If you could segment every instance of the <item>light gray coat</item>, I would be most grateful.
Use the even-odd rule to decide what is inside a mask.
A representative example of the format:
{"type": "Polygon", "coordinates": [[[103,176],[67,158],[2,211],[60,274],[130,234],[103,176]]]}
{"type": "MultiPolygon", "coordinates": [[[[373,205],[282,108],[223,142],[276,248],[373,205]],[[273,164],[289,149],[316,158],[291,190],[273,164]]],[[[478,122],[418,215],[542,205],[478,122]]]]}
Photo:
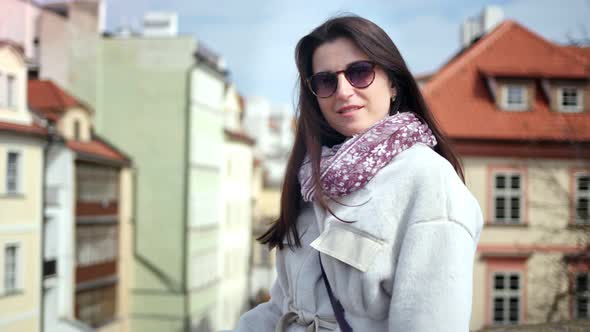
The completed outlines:
{"type": "Polygon", "coordinates": [[[236,331],[268,332],[277,331],[339,331],[321,274],[318,255],[320,251],[325,270],[335,296],[341,301],[346,313],[346,319],[355,331],[446,331],[453,332],[468,331],[471,312],[473,260],[483,223],[481,210],[476,200],[461,181],[450,164],[426,145],[417,144],[398,155],[363,188],[340,200],[346,205],[330,204],[338,218],[355,223],[344,223],[314,204],[307,204],[298,219],[297,225],[303,248],[277,250],[277,278],[271,290],[271,300],[254,308],[241,317],[236,331]]]}

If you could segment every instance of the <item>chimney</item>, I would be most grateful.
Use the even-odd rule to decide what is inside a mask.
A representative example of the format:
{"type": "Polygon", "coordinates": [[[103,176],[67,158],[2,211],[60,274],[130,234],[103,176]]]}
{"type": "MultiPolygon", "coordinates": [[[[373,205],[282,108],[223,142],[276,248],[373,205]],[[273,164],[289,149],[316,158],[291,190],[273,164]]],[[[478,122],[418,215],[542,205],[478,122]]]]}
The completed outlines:
{"type": "Polygon", "coordinates": [[[504,17],[502,9],[498,6],[486,6],[480,15],[466,19],[461,26],[460,36],[461,48],[469,47],[468,46],[491,30],[497,25],[503,21],[504,17]]]}
{"type": "Polygon", "coordinates": [[[178,17],[177,13],[167,12],[149,12],[144,15],[143,26],[143,35],[146,37],[173,37],[178,35],[178,17]]]}

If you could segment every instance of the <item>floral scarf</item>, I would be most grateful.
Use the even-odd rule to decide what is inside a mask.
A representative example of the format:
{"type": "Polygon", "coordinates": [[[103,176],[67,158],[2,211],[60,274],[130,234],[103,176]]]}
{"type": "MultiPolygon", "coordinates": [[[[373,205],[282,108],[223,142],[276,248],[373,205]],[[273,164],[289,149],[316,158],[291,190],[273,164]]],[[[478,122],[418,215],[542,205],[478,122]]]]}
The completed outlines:
{"type": "MultiPolygon", "coordinates": [[[[429,127],[421,122],[413,112],[402,112],[385,118],[374,125],[364,133],[356,135],[344,142],[331,148],[323,147],[320,165],[320,178],[324,193],[327,197],[335,198],[347,195],[365,186],[375,175],[379,170],[385,166],[397,155],[417,143],[424,143],[433,148],[437,143],[429,127]]],[[[301,185],[302,198],[306,201],[313,201],[316,197],[316,190],[312,177],[312,169],[310,160],[307,156],[300,169],[298,177],[301,185]]]]}

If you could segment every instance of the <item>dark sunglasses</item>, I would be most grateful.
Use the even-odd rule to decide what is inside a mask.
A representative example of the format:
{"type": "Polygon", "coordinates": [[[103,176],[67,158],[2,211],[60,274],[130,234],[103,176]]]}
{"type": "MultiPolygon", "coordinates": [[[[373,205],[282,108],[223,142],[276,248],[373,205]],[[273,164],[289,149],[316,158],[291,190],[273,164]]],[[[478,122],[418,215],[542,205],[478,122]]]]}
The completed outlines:
{"type": "Polygon", "coordinates": [[[358,61],[349,64],[344,70],[333,72],[320,72],[312,75],[306,80],[309,88],[314,95],[320,98],[327,98],[331,96],[336,92],[338,84],[338,74],[343,73],[348,82],[355,88],[362,89],[366,88],[372,84],[375,77],[375,63],[368,61],[358,61]]]}

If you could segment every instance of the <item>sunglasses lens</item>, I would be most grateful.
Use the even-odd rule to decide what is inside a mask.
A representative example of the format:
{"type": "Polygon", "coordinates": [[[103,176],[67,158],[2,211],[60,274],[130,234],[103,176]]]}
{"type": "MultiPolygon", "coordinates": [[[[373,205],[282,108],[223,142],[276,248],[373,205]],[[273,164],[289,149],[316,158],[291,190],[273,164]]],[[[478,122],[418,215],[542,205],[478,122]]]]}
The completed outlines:
{"type": "Polygon", "coordinates": [[[351,65],[346,69],[345,74],[348,80],[354,87],[359,88],[365,88],[369,86],[373,82],[375,74],[374,70],[374,65],[369,62],[358,62],[351,65]]]}
{"type": "Polygon", "coordinates": [[[311,88],[315,95],[321,98],[329,97],[333,94],[336,89],[337,85],[337,76],[333,73],[319,73],[312,76],[310,82],[311,88]]]}

